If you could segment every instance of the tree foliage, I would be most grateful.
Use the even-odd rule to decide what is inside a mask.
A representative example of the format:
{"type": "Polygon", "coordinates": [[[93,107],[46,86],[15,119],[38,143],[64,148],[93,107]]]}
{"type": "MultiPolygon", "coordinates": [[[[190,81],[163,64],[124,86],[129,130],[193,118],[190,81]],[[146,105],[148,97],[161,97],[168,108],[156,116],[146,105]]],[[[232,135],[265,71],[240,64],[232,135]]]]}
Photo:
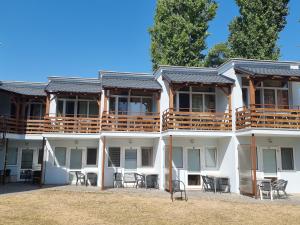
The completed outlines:
{"type": "Polygon", "coordinates": [[[205,59],[205,64],[203,64],[207,67],[217,67],[223,63],[228,59],[231,57],[231,52],[229,48],[228,47],[227,43],[218,43],[220,44],[216,44],[213,48],[212,47],[209,51],[205,59]]]}
{"type": "Polygon", "coordinates": [[[154,26],[149,30],[151,37],[151,49],[153,68],[154,70],[160,65],[197,66],[203,65],[203,60],[205,56],[201,53],[206,47],[205,39],[208,35],[208,22],[214,18],[217,10],[217,3],[213,0],[158,0],[157,5],[154,26]]]}
{"type": "Polygon", "coordinates": [[[228,41],[229,46],[232,52],[232,57],[237,57],[259,59],[268,59],[277,60],[280,55],[280,50],[277,45],[277,41],[279,37],[279,33],[282,31],[286,24],[286,18],[288,14],[288,6],[289,0],[235,0],[239,8],[240,15],[233,20],[229,26],[230,35],[228,41]]]}

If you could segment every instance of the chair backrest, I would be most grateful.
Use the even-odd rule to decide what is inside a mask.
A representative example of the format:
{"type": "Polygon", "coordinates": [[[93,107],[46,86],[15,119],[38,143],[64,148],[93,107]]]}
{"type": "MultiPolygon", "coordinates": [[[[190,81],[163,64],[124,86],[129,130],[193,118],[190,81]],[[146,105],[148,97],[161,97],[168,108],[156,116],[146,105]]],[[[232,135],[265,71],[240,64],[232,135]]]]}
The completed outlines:
{"type": "Polygon", "coordinates": [[[185,185],[182,181],[178,180],[172,180],[172,192],[177,192],[185,190],[185,185]]]}
{"type": "Polygon", "coordinates": [[[144,180],[144,176],[138,173],[133,174],[135,175],[135,179],[138,180],[144,180]]]}
{"type": "Polygon", "coordinates": [[[260,185],[260,189],[263,191],[271,191],[271,182],[267,181],[261,181],[260,185]]]}
{"type": "Polygon", "coordinates": [[[136,181],[136,177],[135,173],[124,173],[124,182],[135,182],[136,181]]]}
{"type": "Polygon", "coordinates": [[[85,176],[84,175],[83,173],[79,171],[75,171],[76,178],[80,178],[85,176]]]}
{"type": "Polygon", "coordinates": [[[114,174],[114,181],[122,181],[123,180],[122,173],[116,172],[114,174]]]}
{"type": "Polygon", "coordinates": [[[280,190],[285,191],[285,190],[287,186],[288,181],[286,180],[280,179],[278,180],[277,180],[276,184],[275,182],[276,189],[280,190]]]}

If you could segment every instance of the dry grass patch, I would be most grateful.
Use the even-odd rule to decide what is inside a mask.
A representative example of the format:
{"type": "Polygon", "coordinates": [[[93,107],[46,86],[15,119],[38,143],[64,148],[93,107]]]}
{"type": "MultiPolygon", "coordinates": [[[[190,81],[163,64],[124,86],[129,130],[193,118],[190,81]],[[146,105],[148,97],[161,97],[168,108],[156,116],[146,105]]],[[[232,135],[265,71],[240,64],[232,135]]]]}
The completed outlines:
{"type": "Polygon", "coordinates": [[[135,193],[113,192],[78,192],[59,190],[41,190],[28,193],[0,196],[0,224],[60,224],[64,225],[69,224],[73,225],[92,224],[205,224],[290,224],[299,224],[300,218],[300,207],[291,205],[273,204],[266,202],[265,204],[202,199],[191,199],[187,202],[179,201],[172,203],[168,197],[164,195],[163,196],[147,194],[144,195],[135,193]]]}

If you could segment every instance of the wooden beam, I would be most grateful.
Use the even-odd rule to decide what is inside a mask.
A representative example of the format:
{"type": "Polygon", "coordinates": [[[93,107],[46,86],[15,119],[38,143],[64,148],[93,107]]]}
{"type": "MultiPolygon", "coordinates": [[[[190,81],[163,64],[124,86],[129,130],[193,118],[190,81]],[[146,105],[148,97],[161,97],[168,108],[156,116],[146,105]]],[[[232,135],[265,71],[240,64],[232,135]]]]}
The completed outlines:
{"type": "Polygon", "coordinates": [[[169,107],[170,109],[174,109],[174,90],[172,86],[171,85],[170,83],[169,85],[169,107]]]}
{"type": "Polygon", "coordinates": [[[103,111],[106,112],[108,111],[107,106],[107,100],[108,100],[106,91],[104,91],[104,101],[103,99],[104,103],[103,101],[104,104],[103,111]]]}
{"type": "Polygon", "coordinates": [[[157,113],[160,113],[160,102],[161,94],[159,91],[156,95],[156,104],[157,108],[156,106],[157,110],[156,109],[157,113]]]}
{"type": "Polygon", "coordinates": [[[105,158],[106,152],[105,154],[106,142],[106,138],[104,135],[103,139],[102,152],[102,158],[101,173],[101,190],[104,190],[105,172],[105,158]]]}
{"type": "Polygon", "coordinates": [[[50,111],[50,94],[47,93],[46,100],[45,117],[46,116],[48,116],[50,111]]]}
{"type": "Polygon", "coordinates": [[[250,102],[250,106],[253,107],[255,106],[255,89],[254,80],[255,79],[251,78],[249,80],[249,90],[250,102]]]}
{"type": "Polygon", "coordinates": [[[169,162],[169,192],[172,193],[172,171],[173,173],[172,168],[172,154],[173,150],[172,141],[173,143],[172,139],[172,135],[170,135],[169,138],[169,160],[168,158],[169,162]]]}
{"type": "Polygon", "coordinates": [[[46,141],[44,136],[43,138],[42,145],[42,154],[43,154],[42,158],[41,171],[40,184],[39,184],[41,188],[44,183],[44,172],[45,164],[44,166],[45,162],[44,158],[45,154],[45,145],[46,141]]]}
{"type": "Polygon", "coordinates": [[[257,187],[256,170],[257,161],[256,146],[256,138],[254,134],[252,134],[251,139],[251,154],[252,170],[252,186],[253,196],[257,197],[257,187]]]}
{"type": "Polygon", "coordinates": [[[101,117],[101,95],[99,95],[97,99],[98,109],[98,115],[100,119],[101,117]]]}

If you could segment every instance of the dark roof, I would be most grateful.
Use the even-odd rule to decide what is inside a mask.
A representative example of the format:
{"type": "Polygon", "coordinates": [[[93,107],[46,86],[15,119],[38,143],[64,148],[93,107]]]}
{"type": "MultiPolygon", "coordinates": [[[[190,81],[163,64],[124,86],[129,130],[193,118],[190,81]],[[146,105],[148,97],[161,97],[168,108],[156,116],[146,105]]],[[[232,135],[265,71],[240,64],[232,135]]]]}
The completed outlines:
{"type": "Polygon", "coordinates": [[[160,85],[152,74],[138,73],[126,73],[101,71],[100,73],[102,86],[104,88],[123,88],[140,89],[157,90],[161,90],[161,86],[160,85]]]}
{"type": "Polygon", "coordinates": [[[13,82],[7,81],[0,81],[0,90],[2,90],[15,93],[18,94],[32,96],[45,96],[46,94],[44,90],[47,84],[45,83],[39,83],[23,82],[11,81],[13,82]]]}
{"type": "Polygon", "coordinates": [[[209,84],[213,83],[232,84],[235,82],[233,80],[222,75],[219,75],[217,70],[208,68],[198,68],[178,67],[169,67],[165,68],[162,68],[162,75],[164,79],[171,83],[185,83],[183,82],[192,83],[203,83],[209,84]]]}
{"type": "Polygon", "coordinates": [[[48,92],[53,92],[51,93],[59,92],[80,93],[101,93],[101,84],[99,79],[95,78],[76,78],[56,77],[49,77],[49,81],[50,81],[45,90],[48,92]]]}
{"type": "Polygon", "coordinates": [[[261,63],[253,62],[251,63],[235,63],[234,68],[239,72],[246,73],[250,75],[257,76],[275,75],[282,76],[300,76],[300,69],[291,69],[291,65],[293,65],[294,64],[280,63],[261,63]]]}

